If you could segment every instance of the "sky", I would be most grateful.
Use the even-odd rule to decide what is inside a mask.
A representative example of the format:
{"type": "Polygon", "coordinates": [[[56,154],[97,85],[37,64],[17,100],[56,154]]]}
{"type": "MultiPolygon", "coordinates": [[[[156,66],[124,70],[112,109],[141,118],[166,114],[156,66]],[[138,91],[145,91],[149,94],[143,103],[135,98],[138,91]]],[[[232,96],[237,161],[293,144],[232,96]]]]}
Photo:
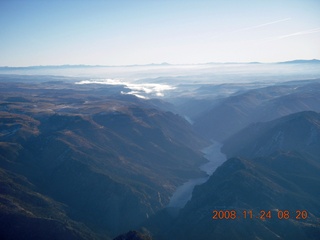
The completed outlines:
{"type": "Polygon", "coordinates": [[[320,0],[314,0],[93,0],[89,1],[81,0],[0,0],[0,66],[24,66],[47,65],[79,64],[94,65],[123,65],[161,63],[165,62],[173,64],[191,64],[211,62],[274,62],[298,59],[320,59],[320,0]]]}

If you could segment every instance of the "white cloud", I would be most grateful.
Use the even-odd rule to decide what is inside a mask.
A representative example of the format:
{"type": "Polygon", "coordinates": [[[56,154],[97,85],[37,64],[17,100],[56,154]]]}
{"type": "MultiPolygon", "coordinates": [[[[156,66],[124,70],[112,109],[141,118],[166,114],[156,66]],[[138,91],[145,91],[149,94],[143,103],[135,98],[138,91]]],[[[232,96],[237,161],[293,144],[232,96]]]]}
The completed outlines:
{"type": "Polygon", "coordinates": [[[146,99],[148,99],[146,97],[139,94],[138,93],[140,92],[135,91],[125,92],[121,91],[121,94],[128,95],[133,95],[139,98],[146,99]]]}
{"type": "Polygon", "coordinates": [[[78,82],[74,83],[77,84],[99,84],[116,85],[127,85],[119,80],[115,79],[91,79],[89,80],[85,80],[78,82]]]}
{"type": "Polygon", "coordinates": [[[156,96],[160,97],[164,96],[164,92],[167,91],[175,89],[175,87],[166,84],[148,83],[141,83],[143,84],[125,82],[115,79],[89,79],[91,80],[86,80],[78,82],[75,83],[78,84],[96,84],[117,85],[121,85],[131,90],[132,91],[130,91],[126,93],[122,91],[121,93],[124,94],[131,94],[136,96],[140,98],[146,98],[149,96],[156,96]]]}

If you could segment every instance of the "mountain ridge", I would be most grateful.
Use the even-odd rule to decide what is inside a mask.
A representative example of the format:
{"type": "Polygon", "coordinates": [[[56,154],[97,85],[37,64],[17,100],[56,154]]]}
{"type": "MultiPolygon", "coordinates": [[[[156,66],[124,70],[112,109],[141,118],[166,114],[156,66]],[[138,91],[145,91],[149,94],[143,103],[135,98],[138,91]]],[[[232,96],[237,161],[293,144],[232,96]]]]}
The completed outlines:
{"type": "Polygon", "coordinates": [[[320,113],[312,111],[305,111],[292,114],[272,121],[252,124],[227,139],[224,143],[222,150],[224,152],[230,157],[235,156],[251,157],[268,156],[273,152],[279,150],[286,151],[296,151],[309,154],[315,158],[320,154],[319,148],[320,144],[320,113]],[[240,148],[236,146],[241,146],[241,150],[240,148]]]}
{"type": "Polygon", "coordinates": [[[197,116],[194,122],[195,129],[208,138],[223,141],[243,128],[254,122],[263,122],[272,120],[279,117],[302,111],[320,111],[320,82],[315,80],[313,82],[302,85],[297,84],[293,82],[291,83],[265,87],[237,93],[222,99],[216,104],[197,116]]]}

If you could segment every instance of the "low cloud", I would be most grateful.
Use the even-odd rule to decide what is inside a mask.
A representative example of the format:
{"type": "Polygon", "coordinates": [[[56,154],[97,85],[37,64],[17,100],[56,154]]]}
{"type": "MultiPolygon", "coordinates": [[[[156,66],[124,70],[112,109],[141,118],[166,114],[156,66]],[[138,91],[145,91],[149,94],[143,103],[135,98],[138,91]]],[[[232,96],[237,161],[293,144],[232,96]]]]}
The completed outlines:
{"type": "Polygon", "coordinates": [[[123,94],[129,94],[134,95],[140,98],[146,98],[154,96],[160,97],[164,96],[164,92],[167,91],[175,89],[175,87],[166,84],[150,83],[140,83],[142,84],[136,83],[124,82],[120,80],[116,79],[92,79],[88,80],[84,80],[79,82],[76,82],[76,84],[97,84],[114,85],[118,85],[123,86],[126,88],[130,89],[132,91],[126,92],[120,92],[123,94]]]}

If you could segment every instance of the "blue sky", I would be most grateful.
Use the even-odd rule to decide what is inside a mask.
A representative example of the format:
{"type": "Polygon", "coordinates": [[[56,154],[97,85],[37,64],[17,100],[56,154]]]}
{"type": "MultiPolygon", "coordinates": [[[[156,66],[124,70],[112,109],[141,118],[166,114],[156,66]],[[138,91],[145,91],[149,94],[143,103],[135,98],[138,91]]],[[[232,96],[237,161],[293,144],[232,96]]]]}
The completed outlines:
{"type": "Polygon", "coordinates": [[[188,63],[221,62],[249,62],[254,61],[269,62],[282,61],[294,59],[307,59],[320,58],[320,0],[203,0],[99,0],[94,1],[68,0],[57,0],[53,1],[39,0],[0,0],[0,66],[60,65],[65,64],[118,65],[158,63],[166,62],[183,64],[188,63]]]}

